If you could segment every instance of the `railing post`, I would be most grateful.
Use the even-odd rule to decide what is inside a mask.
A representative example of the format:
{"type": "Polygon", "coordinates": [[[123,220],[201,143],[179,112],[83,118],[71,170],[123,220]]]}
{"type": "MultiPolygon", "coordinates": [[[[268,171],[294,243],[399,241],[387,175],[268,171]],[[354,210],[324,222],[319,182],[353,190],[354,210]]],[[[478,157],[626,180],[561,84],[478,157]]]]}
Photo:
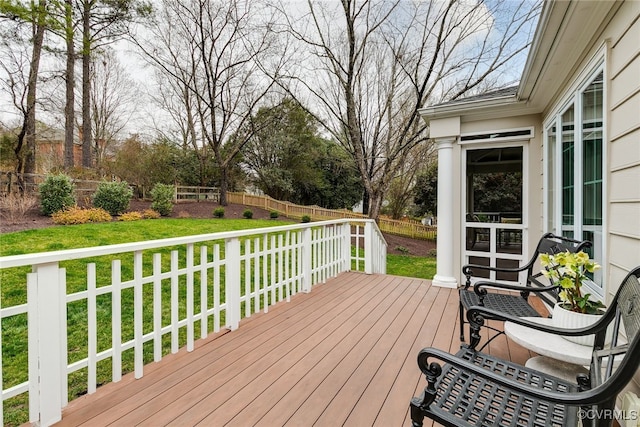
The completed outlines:
{"type": "Polygon", "coordinates": [[[62,394],[63,387],[61,382],[65,380],[62,370],[62,352],[65,347],[66,337],[62,333],[62,326],[61,313],[65,311],[61,306],[67,302],[61,299],[66,292],[61,292],[60,286],[65,286],[64,270],[59,269],[58,262],[53,262],[34,266],[33,273],[28,275],[28,319],[30,327],[29,342],[29,360],[30,372],[29,379],[32,390],[37,390],[36,394],[30,394],[31,399],[35,397],[38,401],[30,403],[30,418],[33,423],[37,414],[37,420],[41,426],[47,426],[60,421],[63,403],[62,394]]]}
{"type": "Polygon", "coordinates": [[[351,271],[351,224],[348,222],[342,225],[342,240],[343,262],[343,266],[342,271],[351,271]]]}
{"type": "Polygon", "coordinates": [[[311,292],[312,284],[312,234],[311,227],[308,227],[303,230],[302,235],[302,267],[302,291],[306,293],[311,292]]]}
{"type": "Polygon", "coordinates": [[[230,238],[225,241],[225,293],[226,315],[226,326],[231,330],[237,329],[239,325],[241,311],[240,302],[240,286],[241,276],[240,271],[241,267],[240,256],[240,252],[241,246],[239,238],[230,238]]]}
{"type": "Polygon", "coordinates": [[[365,239],[364,240],[365,269],[365,274],[373,274],[374,265],[374,254],[373,235],[374,231],[372,221],[368,220],[365,224],[364,235],[365,239]]]}

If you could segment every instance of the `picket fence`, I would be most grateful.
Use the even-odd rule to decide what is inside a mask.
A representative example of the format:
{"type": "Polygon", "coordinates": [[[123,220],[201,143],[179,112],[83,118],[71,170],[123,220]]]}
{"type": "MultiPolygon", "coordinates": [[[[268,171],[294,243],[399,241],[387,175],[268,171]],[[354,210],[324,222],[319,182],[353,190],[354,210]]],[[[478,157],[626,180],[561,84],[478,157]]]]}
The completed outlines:
{"type": "MultiPolygon", "coordinates": [[[[287,217],[300,219],[304,216],[308,216],[312,220],[323,220],[343,218],[357,218],[364,219],[369,217],[365,215],[344,209],[327,209],[316,206],[305,206],[277,200],[267,196],[235,192],[228,192],[227,197],[228,203],[241,204],[256,207],[271,211],[275,211],[287,217]]],[[[404,221],[388,219],[389,218],[378,218],[378,225],[381,231],[397,235],[418,239],[435,241],[437,234],[437,227],[430,225],[424,225],[419,222],[410,220],[404,221]]]]}

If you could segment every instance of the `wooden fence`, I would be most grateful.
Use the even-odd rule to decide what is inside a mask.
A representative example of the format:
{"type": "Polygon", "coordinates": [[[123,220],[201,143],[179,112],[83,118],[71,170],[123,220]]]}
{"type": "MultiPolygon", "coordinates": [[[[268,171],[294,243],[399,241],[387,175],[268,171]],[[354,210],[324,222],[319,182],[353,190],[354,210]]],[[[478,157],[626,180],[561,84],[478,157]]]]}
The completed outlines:
{"type": "MultiPolygon", "coordinates": [[[[313,220],[323,220],[347,218],[367,218],[367,216],[362,214],[343,209],[337,210],[327,209],[316,206],[307,206],[297,205],[289,202],[279,201],[268,196],[254,195],[243,193],[230,192],[226,194],[229,203],[239,204],[257,207],[271,211],[275,211],[282,215],[292,218],[299,219],[306,215],[313,220]]],[[[424,225],[419,222],[411,220],[394,220],[381,217],[378,221],[378,226],[382,232],[424,240],[436,240],[437,226],[432,226],[424,225]]]]}

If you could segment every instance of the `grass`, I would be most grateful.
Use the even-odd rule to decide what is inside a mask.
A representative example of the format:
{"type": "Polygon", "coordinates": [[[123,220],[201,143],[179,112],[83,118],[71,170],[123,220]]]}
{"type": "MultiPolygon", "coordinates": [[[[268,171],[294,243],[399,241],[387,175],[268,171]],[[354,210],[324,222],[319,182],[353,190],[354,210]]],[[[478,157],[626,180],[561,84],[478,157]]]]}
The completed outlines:
{"type": "Polygon", "coordinates": [[[406,255],[387,254],[387,274],[392,275],[428,279],[432,279],[436,272],[436,258],[421,257],[406,255]]]}
{"type": "MultiPolygon", "coordinates": [[[[79,248],[211,233],[225,231],[271,227],[287,223],[269,220],[224,219],[184,219],[163,219],[50,227],[0,235],[0,256],[79,248]]],[[[3,319],[2,325],[3,361],[3,387],[7,388],[26,380],[27,350],[27,323],[24,314],[3,319]]],[[[69,363],[87,356],[87,334],[86,329],[87,307],[85,299],[68,304],[68,329],[69,363]]],[[[387,274],[423,278],[431,278],[435,273],[435,259],[391,254],[387,258],[387,274]]],[[[5,307],[26,303],[25,278],[30,268],[0,270],[0,300],[5,307]]],[[[98,297],[98,351],[111,346],[111,303],[110,294],[98,297]]],[[[98,286],[110,283],[111,259],[122,258],[122,280],[128,280],[133,277],[130,256],[115,255],[92,260],[96,265],[98,286]]],[[[28,403],[26,393],[5,401],[4,412],[5,425],[18,425],[27,421],[28,403]]],[[[86,290],[86,260],[65,262],[60,265],[67,269],[67,293],[86,290]]],[[[122,293],[123,319],[123,340],[132,339],[133,309],[133,289],[126,289],[122,293]]],[[[69,379],[69,398],[73,399],[86,392],[87,376],[85,369],[70,374],[69,379]]],[[[98,381],[110,381],[111,363],[109,358],[98,364],[98,381]]],[[[128,372],[133,369],[133,351],[123,353],[123,371],[128,372]]],[[[170,301],[170,282],[162,281],[162,301],[170,301]]],[[[145,344],[145,364],[153,359],[151,342],[145,344]]],[[[163,272],[168,269],[170,248],[163,250],[163,272]]],[[[186,284],[183,276],[180,280],[180,301],[185,300],[186,284]]],[[[144,315],[145,333],[152,322],[151,313],[146,309],[144,315]]],[[[167,334],[163,339],[163,354],[170,352],[170,338],[167,334]]],[[[186,342],[185,328],[180,328],[180,346],[186,342]]],[[[180,302],[180,319],[185,317],[185,304],[180,302]]],[[[152,299],[152,289],[145,288],[145,298],[152,299]]],[[[179,265],[184,265],[185,255],[181,249],[179,265]]],[[[145,275],[150,274],[151,266],[145,265],[145,275]]],[[[194,304],[199,304],[199,295],[196,291],[194,304]]],[[[195,258],[198,263],[199,251],[196,247],[195,258]]],[[[169,321],[163,314],[163,325],[169,321]]]]}

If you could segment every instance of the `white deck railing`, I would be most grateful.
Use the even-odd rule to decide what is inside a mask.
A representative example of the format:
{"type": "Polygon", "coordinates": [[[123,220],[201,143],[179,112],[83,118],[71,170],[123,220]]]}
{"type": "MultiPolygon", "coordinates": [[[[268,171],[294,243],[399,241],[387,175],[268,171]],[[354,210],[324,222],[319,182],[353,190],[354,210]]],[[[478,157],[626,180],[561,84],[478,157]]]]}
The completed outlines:
{"type": "Polygon", "coordinates": [[[19,291],[23,285],[7,282],[8,277],[18,278],[24,286],[24,302],[1,308],[3,369],[11,365],[11,378],[3,378],[10,387],[2,390],[1,419],[7,423],[5,413],[9,411],[8,399],[17,398],[28,399],[29,421],[49,425],[61,419],[62,408],[66,406],[70,387],[70,377],[81,378],[88,393],[94,393],[99,383],[120,380],[123,372],[134,371],[136,379],[143,376],[145,362],[158,361],[169,352],[176,353],[182,344],[192,351],[197,334],[201,339],[222,328],[237,329],[241,319],[259,311],[267,312],[270,306],[299,292],[310,292],[313,286],[339,274],[353,269],[371,273],[386,273],[386,244],[374,221],[346,219],[314,223],[210,234],[52,252],[0,257],[0,268],[3,274],[3,292],[9,288],[19,291]],[[29,357],[7,356],[17,349],[25,349],[29,357]],[[74,348],[69,348],[69,337],[73,335],[74,348]]]}

